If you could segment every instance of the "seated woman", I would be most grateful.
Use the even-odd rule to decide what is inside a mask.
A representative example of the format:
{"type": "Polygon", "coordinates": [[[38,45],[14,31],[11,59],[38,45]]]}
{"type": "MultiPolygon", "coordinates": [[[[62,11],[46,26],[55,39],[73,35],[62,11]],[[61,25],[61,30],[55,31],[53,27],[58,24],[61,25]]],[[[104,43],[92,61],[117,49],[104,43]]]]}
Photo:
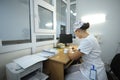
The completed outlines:
{"type": "Polygon", "coordinates": [[[69,68],[68,68],[67,72],[69,73],[65,76],[65,80],[91,80],[90,77],[90,70],[92,65],[93,67],[93,64],[96,70],[96,75],[97,75],[95,80],[107,80],[107,76],[105,71],[104,64],[100,57],[100,53],[101,53],[100,47],[96,39],[93,35],[90,35],[87,31],[87,30],[89,27],[89,23],[77,22],[76,24],[75,22],[75,27],[74,32],[77,38],[78,37],[80,40],[81,38],[80,45],[79,44],[78,49],[72,48],[74,49],[69,50],[68,55],[69,56],[71,60],[75,60],[79,58],[80,57],[82,57],[83,62],[80,64],[73,65],[69,68]]]}

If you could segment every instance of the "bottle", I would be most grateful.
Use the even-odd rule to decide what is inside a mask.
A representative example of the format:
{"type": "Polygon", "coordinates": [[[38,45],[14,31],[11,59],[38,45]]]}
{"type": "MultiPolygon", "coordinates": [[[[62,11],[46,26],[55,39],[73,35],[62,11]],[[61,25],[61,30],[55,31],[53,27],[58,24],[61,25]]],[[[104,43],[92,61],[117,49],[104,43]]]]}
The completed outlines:
{"type": "Polygon", "coordinates": [[[90,79],[91,80],[97,80],[97,70],[96,70],[94,65],[93,64],[90,70],[90,77],[89,75],[90,79]]]}

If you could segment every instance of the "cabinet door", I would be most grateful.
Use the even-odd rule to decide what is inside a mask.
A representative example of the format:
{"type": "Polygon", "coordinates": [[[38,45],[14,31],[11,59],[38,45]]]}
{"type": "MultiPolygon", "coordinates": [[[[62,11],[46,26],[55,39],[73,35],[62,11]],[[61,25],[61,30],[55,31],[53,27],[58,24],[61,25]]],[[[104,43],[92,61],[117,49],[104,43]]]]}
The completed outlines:
{"type": "Polygon", "coordinates": [[[45,61],[43,65],[44,67],[43,68],[43,72],[44,72],[49,75],[49,80],[64,80],[64,64],[54,61],[50,60],[46,60],[48,61],[45,61]]]}

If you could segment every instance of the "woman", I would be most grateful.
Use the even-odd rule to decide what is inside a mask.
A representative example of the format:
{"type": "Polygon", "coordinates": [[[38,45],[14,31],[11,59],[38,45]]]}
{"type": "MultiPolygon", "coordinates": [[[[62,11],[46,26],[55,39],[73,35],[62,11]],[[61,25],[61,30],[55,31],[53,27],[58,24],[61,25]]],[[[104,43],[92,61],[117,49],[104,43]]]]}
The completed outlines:
{"type": "Polygon", "coordinates": [[[68,67],[67,73],[69,73],[65,76],[65,80],[91,80],[90,77],[91,72],[90,74],[90,72],[91,66],[95,65],[94,66],[96,70],[96,72],[97,78],[94,80],[107,80],[106,72],[105,71],[104,64],[100,57],[100,55],[101,51],[98,43],[96,39],[93,35],[90,35],[87,31],[87,30],[89,27],[89,23],[77,22],[76,24],[75,22],[75,27],[74,32],[76,36],[77,37],[82,40],[80,40],[80,46],[79,44],[78,49],[73,48],[70,50],[69,51],[68,55],[72,61],[73,60],[79,59],[79,57],[82,57],[82,61],[84,61],[80,64],[74,65],[69,68],[68,67]]]}

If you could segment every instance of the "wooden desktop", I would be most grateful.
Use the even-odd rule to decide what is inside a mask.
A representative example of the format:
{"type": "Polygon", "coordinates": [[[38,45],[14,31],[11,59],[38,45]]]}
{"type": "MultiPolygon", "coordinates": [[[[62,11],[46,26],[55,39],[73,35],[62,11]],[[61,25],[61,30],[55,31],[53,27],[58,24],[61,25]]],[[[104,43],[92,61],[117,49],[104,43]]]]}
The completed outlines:
{"type": "Polygon", "coordinates": [[[64,71],[66,67],[67,69],[72,62],[67,55],[68,54],[64,54],[64,49],[59,49],[58,51],[60,52],[54,56],[50,58],[46,61],[44,62],[43,67],[44,65],[43,69],[44,73],[48,74],[49,75],[49,79],[47,80],[64,80],[64,71]]]}

